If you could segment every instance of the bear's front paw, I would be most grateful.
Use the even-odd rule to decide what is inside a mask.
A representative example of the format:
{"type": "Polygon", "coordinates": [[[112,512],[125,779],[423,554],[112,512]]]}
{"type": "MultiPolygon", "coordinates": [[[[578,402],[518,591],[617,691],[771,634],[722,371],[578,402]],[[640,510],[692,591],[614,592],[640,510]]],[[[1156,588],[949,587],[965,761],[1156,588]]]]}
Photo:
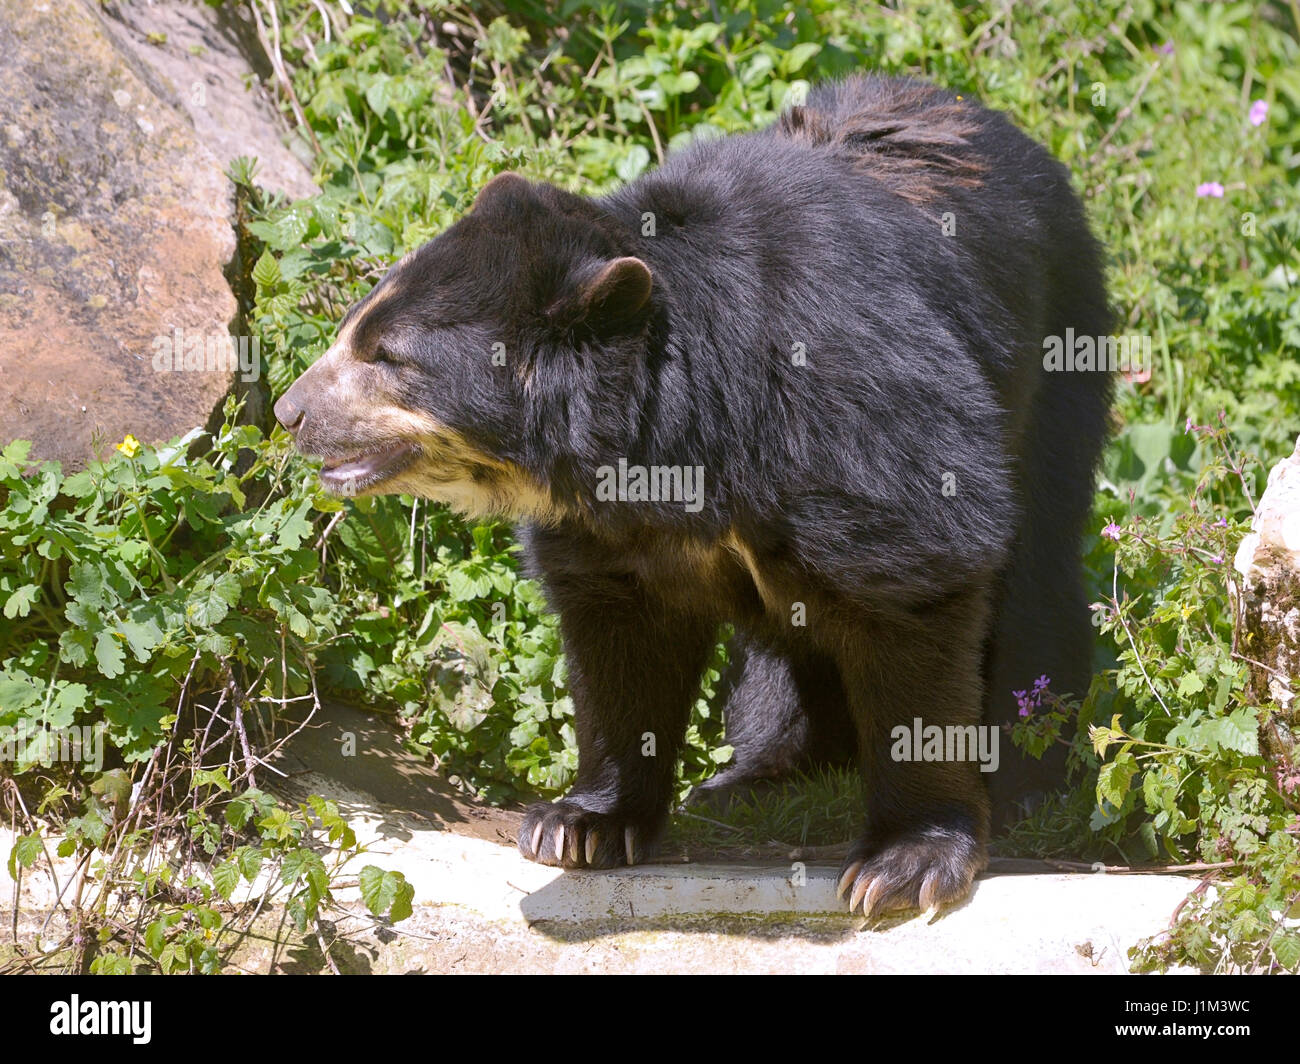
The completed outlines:
{"type": "Polygon", "coordinates": [[[634,864],[644,858],[656,832],[654,826],[622,816],[589,811],[576,801],[564,799],[554,803],[537,803],[527,809],[518,836],[518,848],[526,858],[543,864],[571,868],[604,868],[634,864]]]}
{"type": "Polygon", "coordinates": [[[848,895],[850,912],[860,910],[868,919],[891,910],[919,909],[925,911],[958,903],[967,896],[974,878],[987,864],[985,848],[972,834],[958,828],[928,826],[893,835],[879,841],[870,835],[855,847],[843,865],[836,892],[841,899],[848,895]]]}

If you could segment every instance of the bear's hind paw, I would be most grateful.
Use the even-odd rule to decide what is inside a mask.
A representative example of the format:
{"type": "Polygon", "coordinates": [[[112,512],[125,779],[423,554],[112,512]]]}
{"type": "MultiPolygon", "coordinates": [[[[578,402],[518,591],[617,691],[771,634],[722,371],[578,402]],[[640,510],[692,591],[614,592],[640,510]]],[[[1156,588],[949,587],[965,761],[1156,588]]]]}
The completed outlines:
{"type": "Polygon", "coordinates": [[[870,920],[892,910],[936,910],[959,903],[968,896],[974,878],[988,863],[983,845],[963,832],[937,828],[926,828],[879,843],[867,839],[856,846],[842,867],[837,886],[837,897],[848,897],[850,912],[859,911],[870,920]]]}

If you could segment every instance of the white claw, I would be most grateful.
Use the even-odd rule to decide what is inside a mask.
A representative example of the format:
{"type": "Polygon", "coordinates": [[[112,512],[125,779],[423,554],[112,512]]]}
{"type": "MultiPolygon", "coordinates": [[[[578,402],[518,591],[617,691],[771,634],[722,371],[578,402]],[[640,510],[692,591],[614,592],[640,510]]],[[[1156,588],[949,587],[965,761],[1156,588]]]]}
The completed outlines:
{"type": "Polygon", "coordinates": [[[861,859],[851,863],[842,873],[837,885],[837,899],[842,900],[850,887],[856,878],[864,863],[861,859]]]}
{"type": "Polygon", "coordinates": [[[569,856],[571,865],[577,865],[579,862],[579,852],[581,835],[579,830],[576,828],[569,833],[569,856]]]}
{"type": "Polygon", "coordinates": [[[635,864],[635,832],[633,827],[629,826],[625,828],[624,834],[625,852],[627,864],[630,866],[635,864]]]}
{"type": "Polygon", "coordinates": [[[919,893],[919,908],[926,913],[939,908],[936,898],[939,886],[939,870],[932,870],[925,878],[919,893]]]}
{"type": "Polygon", "coordinates": [[[562,863],[564,858],[565,829],[563,824],[560,824],[555,835],[555,858],[558,863],[562,863]]]}
{"type": "Polygon", "coordinates": [[[543,827],[542,823],[540,820],[533,830],[531,838],[531,848],[532,854],[536,857],[540,857],[539,847],[540,848],[543,827]]]}
{"type": "Polygon", "coordinates": [[[868,889],[874,885],[875,880],[870,878],[865,878],[855,884],[849,903],[849,909],[851,913],[856,910],[866,894],[868,893],[868,889]]]}
{"type": "Polygon", "coordinates": [[[869,920],[876,915],[876,905],[885,891],[885,883],[883,879],[873,879],[871,883],[869,889],[865,891],[862,900],[862,915],[869,920]]]}
{"type": "Polygon", "coordinates": [[[598,833],[593,829],[587,833],[585,844],[585,860],[588,865],[592,865],[598,844],[598,833]]]}

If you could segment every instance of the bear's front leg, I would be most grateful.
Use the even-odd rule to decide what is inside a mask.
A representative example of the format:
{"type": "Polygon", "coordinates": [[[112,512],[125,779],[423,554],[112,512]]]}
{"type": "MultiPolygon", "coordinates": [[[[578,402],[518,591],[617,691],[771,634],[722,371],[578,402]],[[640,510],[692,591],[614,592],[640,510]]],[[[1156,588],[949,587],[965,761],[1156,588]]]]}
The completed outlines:
{"type": "Polygon", "coordinates": [[[713,622],[672,609],[647,594],[633,575],[547,574],[545,581],[551,605],[558,610],[580,754],[577,781],[561,801],[535,804],[527,810],[518,837],[519,850],[533,861],[570,868],[600,868],[635,863],[647,854],[664,826],[673,794],[673,783],[690,711],[716,630],[713,622]]]}
{"type": "Polygon", "coordinates": [[[839,895],[869,918],[894,909],[933,909],[960,902],[967,896],[975,876],[985,867],[990,807],[980,761],[996,769],[1000,735],[982,726],[980,673],[983,602],[981,595],[960,596],[923,615],[897,619],[847,642],[838,660],[859,736],[861,766],[866,781],[867,827],[843,865],[838,884],[839,895]]]}

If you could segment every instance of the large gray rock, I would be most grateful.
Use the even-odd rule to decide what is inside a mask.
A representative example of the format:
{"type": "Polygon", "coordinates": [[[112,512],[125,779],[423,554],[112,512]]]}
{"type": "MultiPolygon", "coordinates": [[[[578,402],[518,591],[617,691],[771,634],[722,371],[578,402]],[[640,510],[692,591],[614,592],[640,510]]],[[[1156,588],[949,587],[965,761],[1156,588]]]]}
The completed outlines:
{"type": "MultiPolygon", "coordinates": [[[[142,66],[143,72],[159,94],[178,102],[193,124],[199,139],[224,167],[238,155],[258,158],[257,183],[294,200],[318,194],[307,167],[284,143],[290,133],[265,87],[273,81],[270,65],[258,41],[253,23],[237,14],[235,4],[216,6],[182,0],[154,0],[148,3],[128,2],[112,5],[110,27],[142,66]]],[[[297,137],[296,143],[309,158],[311,150],[297,137]]]]}
{"type": "Polygon", "coordinates": [[[225,337],[237,306],[221,269],[235,251],[231,189],[216,158],[199,144],[185,116],[153,92],[115,47],[98,15],[82,1],[52,3],[0,0],[0,240],[0,439],[34,439],[34,454],[78,466],[92,452],[92,437],[103,437],[101,448],[132,434],[143,440],[161,440],[203,424],[230,388],[233,374],[227,370],[156,373],[153,362],[158,337],[225,337]]]}
{"type": "Polygon", "coordinates": [[[1252,683],[1257,699],[1276,702],[1283,710],[1266,725],[1261,736],[1265,749],[1273,756],[1284,785],[1293,790],[1300,781],[1300,750],[1297,746],[1300,712],[1295,696],[1300,682],[1300,439],[1294,453],[1270,470],[1267,486],[1258,503],[1251,531],[1239,546],[1233,564],[1240,579],[1234,582],[1233,591],[1242,624],[1241,654],[1252,660],[1252,683]]]}

